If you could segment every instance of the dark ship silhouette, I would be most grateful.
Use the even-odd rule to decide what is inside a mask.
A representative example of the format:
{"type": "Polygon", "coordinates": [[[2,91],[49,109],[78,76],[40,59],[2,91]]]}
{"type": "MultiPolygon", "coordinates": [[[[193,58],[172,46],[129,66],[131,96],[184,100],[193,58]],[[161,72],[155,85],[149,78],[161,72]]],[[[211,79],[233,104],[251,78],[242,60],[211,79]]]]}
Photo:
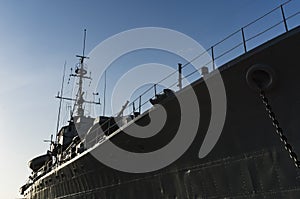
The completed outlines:
{"type": "MultiPolygon", "coordinates": [[[[41,198],[181,198],[300,198],[300,177],[299,162],[296,154],[300,152],[300,122],[299,72],[300,26],[289,30],[286,22],[300,12],[288,17],[284,17],[283,4],[278,9],[282,11],[283,20],[274,26],[282,25],[285,29],[284,33],[248,51],[246,44],[249,40],[245,39],[244,28],[239,31],[242,35],[243,41],[240,45],[246,52],[218,68],[225,84],[227,100],[227,108],[225,124],[221,135],[213,150],[204,158],[199,159],[199,149],[203,142],[210,120],[211,112],[210,107],[211,103],[208,90],[203,78],[198,79],[188,88],[184,88],[176,92],[166,89],[149,101],[154,105],[159,104],[166,110],[168,115],[165,125],[161,132],[151,140],[128,137],[120,128],[119,121],[125,117],[139,125],[146,125],[149,121],[149,112],[156,110],[150,109],[142,113],[139,106],[131,115],[122,116],[122,111],[115,117],[102,116],[95,118],[86,116],[83,106],[84,103],[99,103],[85,100],[82,88],[83,81],[90,78],[84,68],[85,55],[79,56],[81,62],[73,75],[79,79],[78,93],[75,101],[76,111],[71,118],[68,124],[60,129],[47,154],[32,159],[29,163],[32,173],[27,183],[21,187],[21,194],[26,198],[36,199],[41,198]],[[175,94],[186,96],[190,88],[195,90],[201,110],[201,118],[196,136],[192,144],[182,156],[170,165],[160,170],[144,173],[129,173],[116,170],[101,163],[88,152],[99,149],[107,137],[116,145],[127,150],[144,153],[155,150],[169,142],[176,132],[180,116],[180,110],[175,94]],[[78,136],[78,123],[82,131],[85,135],[78,136]],[[96,128],[101,128],[104,133],[97,133],[96,128]]],[[[214,73],[210,72],[209,81],[214,81],[214,73]]],[[[73,99],[57,96],[62,99],[73,99]]],[[[214,61],[218,60],[212,55],[214,61]]],[[[130,128],[130,125],[122,128],[130,128]]]]}

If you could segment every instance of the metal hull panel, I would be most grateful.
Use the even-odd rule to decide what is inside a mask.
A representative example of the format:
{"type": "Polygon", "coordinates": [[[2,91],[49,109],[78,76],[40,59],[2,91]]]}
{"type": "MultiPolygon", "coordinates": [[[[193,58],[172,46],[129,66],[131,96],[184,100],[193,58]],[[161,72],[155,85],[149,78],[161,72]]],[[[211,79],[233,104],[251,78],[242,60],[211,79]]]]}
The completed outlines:
{"type": "MultiPolygon", "coordinates": [[[[257,63],[271,66],[279,77],[273,89],[266,93],[283,129],[295,151],[300,153],[300,117],[299,112],[300,108],[299,81],[300,68],[298,59],[300,50],[300,27],[268,42],[228,63],[219,69],[225,84],[227,99],[227,112],[225,124],[221,136],[216,145],[206,158],[199,159],[198,154],[207,130],[211,115],[209,94],[203,78],[191,84],[197,95],[201,112],[201,118],[198,132],[194,141],[187,151],[177,160],[166,168],[153,172],[141,174],[134,174],[117,171],[104,165],[98,161],[90,154],[86,154],[75,161],[41,178],[28,189],[25,197],[34,199],[43,198],[101,198],[105,199],[122,198],[300,198],[300,170],[295,167],[280,141],[260,99],[258,93],[250,89],[245,78],[248,68],[257,63]]],[[[171,111],[172,120],[166,123],[165,134],[149,143],[145,140],[136,140],[121,133],[113,137],[112,141],[119,146],[132,151],[153,151],[153,143],[160,146],[170,141],[176,132],[176,124],[171,122],[181,115],[172,111],[176,105],[176,101],[170,101],[164,106],[171,111]]],[[[100,145],[97,150],[102,150],[100,145]]]]}

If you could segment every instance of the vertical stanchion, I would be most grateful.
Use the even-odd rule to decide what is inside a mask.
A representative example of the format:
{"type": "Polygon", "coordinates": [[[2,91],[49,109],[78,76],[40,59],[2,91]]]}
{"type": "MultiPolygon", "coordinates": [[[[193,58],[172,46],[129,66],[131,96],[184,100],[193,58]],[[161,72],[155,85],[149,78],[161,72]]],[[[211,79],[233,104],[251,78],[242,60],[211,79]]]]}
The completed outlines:
{"type": "Polygon", "coordinates": [[[214,52],[214,48],[212,45],[211,49],[212,63],[213,70],[215,70],[215,65],[214,52]]]}
{"type": "Polygon", "coordinates": [[[154,91],[155,97],[157,94],[156,83],[155,85],[154,83],[154,91]]]}
{"type": "Polygon", "coordinates": [[[244,51],[247,52],[246,43],[244,32],[244,28],[241,28],[242,36],[243,41],[244,51]]]}
{"type": "Polygon", "coordinates": [[[288,29],[286,20],[283,7],[284,6],[280,5],[282,15],[285,28],[285,31],[288,32],[288,29]]]}
{"type": "Polygon", "coordinates": [[[141,94],[139,97],[139,114],[141,114],[141,94]]]}
{"type": "Polygon", "coordinates": [[[135,103],[133,101],[132,105],[133,111],[133,115],[135,111],[135,103]]]}
{"type": "Polygon", "coordinates": [[[182,64],[180,63],[178,63],[178,75],[179,73],[178,82],[178,86],[181,91],[182,87],[182,64]]]}

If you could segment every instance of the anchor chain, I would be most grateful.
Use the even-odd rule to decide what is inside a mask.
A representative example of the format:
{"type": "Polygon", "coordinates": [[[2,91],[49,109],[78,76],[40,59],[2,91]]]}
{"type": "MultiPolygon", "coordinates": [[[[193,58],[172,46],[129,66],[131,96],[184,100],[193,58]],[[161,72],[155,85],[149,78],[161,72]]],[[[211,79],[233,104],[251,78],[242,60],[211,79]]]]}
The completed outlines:
{"type": "Polygon", "coordinates": [[[288,143],[288,139],[287,138],[283,133],[283,131],[279,124],[278,120],[276,118],[275,114],[272,110],[272,108],[270,104],[269,103],[268,99],[265,94],[265,92],[261,90],[260,92],[260,96],[267,112],[268,114],[268,115],[272,121],[272,123],[275,128],[276,132],[279,136],[281,141],[284,145],[285,150],[288,151],[289,155],[290,158],[294,161],[294,165],[298,168],[300,168],[300,162],[296,154],[293,150],[293,147],[288,143]]]}

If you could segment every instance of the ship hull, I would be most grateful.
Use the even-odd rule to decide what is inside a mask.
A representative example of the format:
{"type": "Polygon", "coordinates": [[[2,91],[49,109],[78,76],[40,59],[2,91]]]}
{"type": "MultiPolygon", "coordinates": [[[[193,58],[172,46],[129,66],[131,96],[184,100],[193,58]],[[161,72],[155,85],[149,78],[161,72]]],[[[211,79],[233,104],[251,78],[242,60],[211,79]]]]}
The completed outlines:
{"type": "MultiPolygon", "coordinates": [[[[298,60],[300,49],[300,28],[296,28],[254,49],[219,68],[226,89],[227,103],[226,118],[222,132],[218,141],[210,153],[203,158],[199,158],[199,151],[207,132],[211,116],[211,101],[207,86],[202,78],[191,84],[197,96],[201,113],[197,135],[188,150],[179,158],[168,166],[159,170],[145,173],[129,173],[116,170],[105,165],[88,153],[82,154],[39,179],[25,191],[25,197],[34,199],[41,198],[161,198],[300,198],[300,169],[296,168],[276,133],[271,121],[267,114],[258,92],[250,88],[246,80],[246,75],[250,67],[256,64],[269,65],[276,73],[276,81],[272,88],[266,94],[280,124],[294,150],[300,154],[300,113],[300,85],[298,60]]],[[[171,112],[165,127],[163,136],[159,135],[150,142],[146,139],[137,140],[122,133],[115,135],[111,140],[115,144],[125,149],[136,152],[147,152],[155,149],[170,141],[175,136],[177,125],[173,123],[180,117],[180,112],[174,111],[179,104],[174,98],[164,103],[165,109],[171,112]]],[[[93,150],[105,148],[105,144],[99,145],[93,150]]],[[[140,123],[146,122],[147,116],[140,118],[140,123]]],[[[181,91],[181,96],[190,91],[186,90],[181,91]]],[[[214,81],[213,75],[208,81],[214,81]]]]}

